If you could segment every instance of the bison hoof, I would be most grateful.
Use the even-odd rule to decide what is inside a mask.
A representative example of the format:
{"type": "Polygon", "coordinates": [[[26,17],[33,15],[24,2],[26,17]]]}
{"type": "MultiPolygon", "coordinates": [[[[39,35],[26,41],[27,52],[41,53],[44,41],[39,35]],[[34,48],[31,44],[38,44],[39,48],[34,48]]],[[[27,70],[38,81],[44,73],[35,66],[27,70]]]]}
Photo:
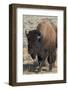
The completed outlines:
{"type": "Polygon", "coordinates": [[[36,73],[40,72],[42,70],[38,67],[33,71],[36,73]]]}

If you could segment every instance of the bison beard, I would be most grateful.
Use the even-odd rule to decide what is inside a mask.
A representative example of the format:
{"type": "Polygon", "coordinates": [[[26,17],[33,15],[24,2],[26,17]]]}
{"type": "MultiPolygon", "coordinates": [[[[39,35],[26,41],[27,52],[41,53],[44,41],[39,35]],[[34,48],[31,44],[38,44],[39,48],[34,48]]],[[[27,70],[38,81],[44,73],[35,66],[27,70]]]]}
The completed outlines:
{"type": "Polygon", "coordinates": [[[51,24],[49,20],[45,20],[45,21],[38,24],[37,29],[38,30],[33,30],[28,33],[26,33],[26,34],[28,41],[28,52],[31,56],[34,61],[37,55],[38,59],[38,64],[39,66],[38,71],[40,71],[43,64],[46,59],[47,58],[49,65],[49,71],[53,70],[52,69],[52,64],[55,62],[56,58],[56,47],[57,43],[56,45],[57,41],[57,33],[55,29],[57,28],[54,28],[54,24],[51,24]]]}

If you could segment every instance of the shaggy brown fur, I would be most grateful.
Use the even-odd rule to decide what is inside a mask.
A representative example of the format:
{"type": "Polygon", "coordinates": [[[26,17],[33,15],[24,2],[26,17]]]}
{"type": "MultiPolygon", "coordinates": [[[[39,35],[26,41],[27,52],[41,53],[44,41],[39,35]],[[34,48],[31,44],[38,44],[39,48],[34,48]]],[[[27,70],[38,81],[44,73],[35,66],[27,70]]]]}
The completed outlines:
{"type": "Polygon", "coordinates": [[[47,19],[42,22],[38,24],[37,29],[38,30],[40,31],[43,39],[43,44],[45,48],[54,48],[56,45],[57,38],[56,40],[57,36],[57,30],[56,26],[47,19]]]}

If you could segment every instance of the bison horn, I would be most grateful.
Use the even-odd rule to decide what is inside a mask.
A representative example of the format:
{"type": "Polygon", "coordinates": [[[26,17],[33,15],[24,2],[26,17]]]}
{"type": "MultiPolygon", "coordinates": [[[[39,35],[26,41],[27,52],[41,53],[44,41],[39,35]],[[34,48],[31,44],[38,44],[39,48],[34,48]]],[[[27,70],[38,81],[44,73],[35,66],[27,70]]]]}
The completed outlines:
{"type": "Polygon", "coordinates": [[[27,31],[26,29],[25,34],[28,35],[29,33],[28,29],[27,31]]]}

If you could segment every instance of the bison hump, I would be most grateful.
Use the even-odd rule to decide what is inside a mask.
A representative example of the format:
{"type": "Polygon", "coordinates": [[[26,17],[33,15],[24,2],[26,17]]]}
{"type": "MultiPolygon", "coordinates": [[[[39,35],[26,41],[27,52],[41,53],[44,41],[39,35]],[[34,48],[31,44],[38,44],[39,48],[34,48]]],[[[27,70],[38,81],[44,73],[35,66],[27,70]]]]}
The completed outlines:
{"type": "Polygon", "coordinates": [[[53,26],[50,22],[51,21],[47,20],[45,21],[40,23],[37,28],[38,28],[38,29],[41,33],[43,40],[44,46],[47,47],[54,47],[56,43],[56,34],[55,30],[53,26]]]}

